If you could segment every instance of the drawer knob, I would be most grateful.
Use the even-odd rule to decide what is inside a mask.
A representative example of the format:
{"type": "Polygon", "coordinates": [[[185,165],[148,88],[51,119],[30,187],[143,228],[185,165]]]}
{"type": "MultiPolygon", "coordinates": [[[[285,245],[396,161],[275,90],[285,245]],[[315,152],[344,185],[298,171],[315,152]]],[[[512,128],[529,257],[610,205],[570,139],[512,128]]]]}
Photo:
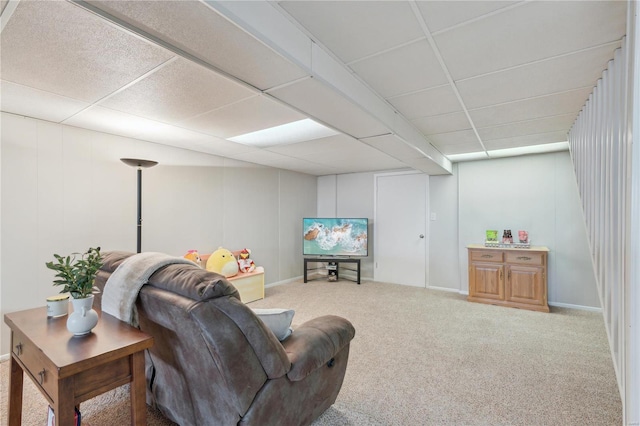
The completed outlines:
{"type": "Polygon", "coordinates": [[[46,371],[43,367],[43,370],[38,373],[39,377],[39,382],[41,386],[44,382],[46,371]]]}
{"type": "Polygon", "coordinates": [[[531,257],[525,256],[520,256],[518,257],[517,258],[517,259],[522,260],[527,260],[527,261],[532,259],[531,257]]]}
{"type": "Polygon", "coordinates": [[[22,353],[22,349],[23,347],[22,343],[18,343],[15,347],[15,351],[16,355],[20,356],[22,353]]]}
{"type": "Polygon", "coordinates": [[[484,258],[492,258],[493,256],[489,254],[485,254],[480,257],[484,258]]]}

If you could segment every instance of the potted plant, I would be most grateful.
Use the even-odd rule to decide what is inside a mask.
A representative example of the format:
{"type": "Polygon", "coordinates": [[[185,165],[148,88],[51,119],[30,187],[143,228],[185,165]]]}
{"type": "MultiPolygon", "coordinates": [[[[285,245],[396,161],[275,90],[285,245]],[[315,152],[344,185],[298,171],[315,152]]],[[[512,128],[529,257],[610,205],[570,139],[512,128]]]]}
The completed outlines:
{"type": "Polygon", "coordinates": [[[65,257],[54,254],[57,263],[52,262],[46,262],[46,266],[56,272],[56,278],[53,282],[54,286],[64,286],[60,293],[71,293],[74,311],[67,320],[67,328],[76,335],[88,334],[98,321],[98,315],[92,308],[94,293],[98,290],[93,284],[98,271],[103,264],[100,252],[100,247],[88,249],[86,253],[74,253],[65,257]],[[80,254],[79,260],[75,257],[80,254]]]}
{"type": "Polygon", "coordinates": [[[54,280],[53,285],[58,286],[63,285],[64,287],[59,293],[70,293],[73,298],[78,299],[86,298],[94,293],[98,289],[94,287],[94,281],[98,271],[103,264],[100,252],[100,247],[95,248],[90,248],[84,254],[74,253],[65,257],[55,254],[53,254],[58,263],[50,262],[46,263],[47,268],[54,270],[58,279],[54,280]],[[81,255],[80,259],[76,260],[76,255],[81,255]]]}

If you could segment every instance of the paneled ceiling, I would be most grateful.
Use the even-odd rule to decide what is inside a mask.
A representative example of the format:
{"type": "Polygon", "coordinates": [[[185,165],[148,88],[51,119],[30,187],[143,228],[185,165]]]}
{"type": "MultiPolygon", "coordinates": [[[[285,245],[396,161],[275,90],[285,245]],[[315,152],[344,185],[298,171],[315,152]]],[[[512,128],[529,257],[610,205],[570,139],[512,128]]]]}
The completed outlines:
{"type": "Polygon", "coordinates": [[[451,155],[464,154],[487,158],[497,150],[525,147],[564,149],[569,129],[626,33],[627,1],[194,1],[8,1],[1,1],[0,102],[2,111],[245,161],[317,175],[411,168],[434,174],[451,173],[451,155]],[[227,140],[232,137],[310,117],[340,133],[325,138],[259,148],[227,140]]]}

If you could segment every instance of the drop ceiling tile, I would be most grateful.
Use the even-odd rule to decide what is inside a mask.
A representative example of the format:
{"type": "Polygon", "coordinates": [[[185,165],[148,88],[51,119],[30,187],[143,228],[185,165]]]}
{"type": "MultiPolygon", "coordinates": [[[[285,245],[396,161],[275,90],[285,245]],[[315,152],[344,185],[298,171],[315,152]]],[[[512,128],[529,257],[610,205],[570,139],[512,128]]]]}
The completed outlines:
{"type": "Polygon", "coordinates": [[[87,107],[89,103],[83,102],[40,90],[1,80],[0,81],[0,109],[3,111],[31,117],[53,122],[60,122],[87,107]]]}
{"type": "Polygon", "coordinates": [[[430,135],[429,138],[432,144],[436,146],[443,154],[447,154],[451,153],[446,148],[450,146],[464,144],[473,147],[474,150],[482,149],[481,145],[476,136],[473,130],[465,130],[459,131],[430,135]]]}
{"type": "Polygon", "coordinates": [[[244,134],[304,119],[306,116],[266,96],[257,95],[185,120],[179,124],[186,127],[223,138],[227,138],[244,134]]]}
{"type": "Polygon", "coordinates": [[[312,2],[290,1],[282,1],[277,3],[296,20],[311,34],[345,63],[388,49],[424,36],[416,18],[407,2],[382,1],[318,1],[312,2]]]}
{"type": "Polygon", "coordinates": [[[140,133],[141,129],[151,129],[162,126],[162,123],[102,107],[94,106],[64,121],[63,124],[115,135],[135,138],[136,134],[140,133]]]}
{"type": "Polygon", "coordinates": [[[67,120],[63,123],[69,125],[115,135],[150,141],[183,148],[189,148],[199,150],[204,148],[204,152],[217,155],[245,152],[252,149],[243,145],[155,121],[103,107],[94,106],[67,120]]]}
{"type": "Polygon", "coordinates": [[[362,60],[349,65],[360,77],[385,98],[436,86],[447,83],[447,78],[429,44],[425,39],[362,60]]]}
{"type": "Polygon", "coordinates": [[[487,150],[494,150],[543,144],[550,143],[563,142],[567,142],[567,133],[562,131],[544,133],[492,140],[485,141],[485,146],[487,150]]]}
{"type": "Polygon", "coordinates": [[[507,9],[502,13],[498,13],[437,35],[434,38],[445,62],[454,79],[457,80],[487,73],[619,40],[624,36],[626,24],[626,2],[608,1],[537,1],[525,3],[521,6],[507,9]]]}
{"type": "Polygon", "coordinates": [[[483,152],[482,148],[479,143],[469,142],[463,142],[465,143],[450,144],[438,146],[439,150],[445,155],[462,154],[468,153],[483,152]]]}
{"type": "Polygon", "coordinates": [[[161,123],[157,123],[155,126],[146,128],[135,135],[135,138],[181,148],[194,150],[210,154],[224,156],[224,155],[248,152],[255,148],[250,147],[223,139],[179,127],[161,123]]]}
{"type": "Polygon", "coordinates": [[[492,127],[479,128],[478,133],[484,142],[491,140],[508,138],[534,134],[553,132],[559,131],[567,133],[576,118],[576,114],[572,113],[568,114],[555,116],[506,124],[492,127]]]}
{"type": "Polygon", "coordinates": [[[608,62],[613,56],[614,50],[620,46],[619,42],[608,45],[553,59],[460,81],[456,83],[460,94],[467,108],[474,108],[550,94],[581,88],[592,85],[601,77],[602,72],[607,66],[608,62]]]}
{"type": "Polygon", "coordinates": [[[462,109],[458,100],[450,86],[446,85],[431,89],[425,90],[410,94],[396,97],[389,99],[389,102],[402,114],[410,120],[421,117],[437,115],[461,111],[462,109]]]}
{"type": "Polygon", "coordinates": [[[499,10],[517,3],[519,1],[501,1],[420,1],[416,3],[429,28],[432,33],[445,29],[499,10]]]}
{"type": "Polygon", "coordinates": [[[594,87],[586,87],[559,93],[484,107],[468,111],[476,127],[488,127],[503,124],[531,119],[543,118],[549,116],[559,115],[573,113],[577,115],[586,102],[594,87]]]}
{"type": "Polygon", "coordinates": [[[109,94],[162,63],[172,56],[169,52],[130,35],[106,23],[96,16],[79,8],[70,2],[54,1],[26,1],[20,3],[2,33],[1,44],[1,73],[3,79],[9,81],[82,101],[93,102],[109,94]]]}
{"type": "Polygon", "coordinates": [[[316,172],[326,171],[326,166],[315,163],[312,161],[301,161],[301,159],[291,157],[262,149],[258,149],[249,152],[231,155],[232,158],[239,160],[271,167],[286,169],[291,169],[291,167],[296,167],[296,171],[309,170],[303,173],[310,173],[312,170],[316,172]]]}
{"type": "Polygon", "coordinates": [[[395,135],[383,135],[381,136],[361,139],[361,141],[391,156],[404,162],[408,159],[424,158],[424,154],[414,147],[395,135]]]}
{"type": "Polygon", "coordinates": [[[316,176],[320,176],[338,174],[345,172],[336,168],[332,166],[323,165],[319,165],[314,163],[298,160],[294,163],[290,164],[290,166],[286,168],[289,170],[316,176]]]}
{"type": "Polygon", "coordinates": [[[388,133],[388,129],[369,114],[333,90],[316,79],[305,79],[284,87],[269,91],[270,95],[287,103],[321,122],[328,123],[338,130],[358,138],[388,133]]]}
{"type": "Polygon", "coordinates": [[[410,121],[424,134],[427,135],[471,129],[471,125],[466,115],[462,112],[455,112],[457,113],[442,114],[433,116],[416,118],[410,121]]]}
{"type": "Polygon", "coordinates": [[[91,1],[92,4],[122,20],[178,48],[239,79],[263,90],[303,77],[305,73],[301,69],[284,58],[200,1],[91,1]],[[176,25],[176,23],[188,23],[188,25],[176,25]]]}
{"type": "Polygon", "coordinates": [[[286,145],[275,146],[268,148],[269,151],[300,158],[306,156],[315,156],[320,157],[328,154],[333,155],[342,151],[356,149],[362,144],[357,140],[347,135],[340,134],[319,139],[286,145]]]}
{"type": "Polygon", "coordinates": [[[181,58],[164,66],[149,76],[100,103],[103,106],[151,119],[169,123],[173,123],[249,97],[254,96],[254,92],[197,64],[181,58]]]}
{"type": "Polygon", "coordinates": [[[306,160],[339,168],[350,168],[355,172],[381,170],[385,170],[406,167],[402,162],[382,152],[363,143],[360,143],[348,149],[341,149],[334,151],[326,152],[325,155],[319,156],[315,154],[300,156],[299,158],[306,160]]]}

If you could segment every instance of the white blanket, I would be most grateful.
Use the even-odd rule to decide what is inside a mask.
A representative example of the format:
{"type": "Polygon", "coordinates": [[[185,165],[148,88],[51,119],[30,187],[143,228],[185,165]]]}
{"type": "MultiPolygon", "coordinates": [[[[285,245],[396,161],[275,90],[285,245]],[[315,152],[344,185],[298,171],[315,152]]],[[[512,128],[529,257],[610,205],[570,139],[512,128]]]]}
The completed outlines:
{"type": "Polygon", "coordinates": [[[142,286],[147,283],[150,276],[161,267],[171,264],[194,264],[192,261],[182,258],[154,252],[146,252],[133,255],[123,261],[110,276],[105,285],[102,297],[102,311],[114,316],[134,326],[138,327],[138,320],[135,302],[142,286]]]}

